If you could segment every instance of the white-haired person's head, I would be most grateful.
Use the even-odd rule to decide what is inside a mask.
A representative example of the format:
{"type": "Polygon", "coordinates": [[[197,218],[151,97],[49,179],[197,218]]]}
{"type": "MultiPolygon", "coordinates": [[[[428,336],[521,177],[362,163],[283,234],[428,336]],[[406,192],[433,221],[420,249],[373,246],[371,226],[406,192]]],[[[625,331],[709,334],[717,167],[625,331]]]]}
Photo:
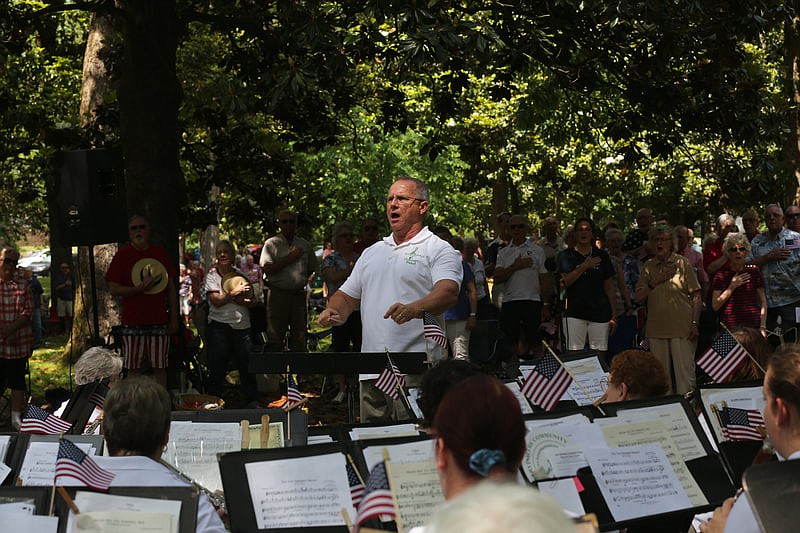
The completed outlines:
{"type": "Polygon", "coordinates": [[[107,378],[111,381],[117,381],[122,370],[123,364],[122,358],[113,351],[99,346],[90,348],[84,352],[75,364],[75,380],[77,385],[83,385],[107,378]]]}
{"type": "Polygon", "coordinates": [[[528,486],[511,483],[484,482],[476,485],[446,504],[434,515],[429,532],[434,533],[493,533],[502,531],[504,533],[574,533],[576,529],[574,524],[566,515],[560,506],[551,498],[528,486]]]}

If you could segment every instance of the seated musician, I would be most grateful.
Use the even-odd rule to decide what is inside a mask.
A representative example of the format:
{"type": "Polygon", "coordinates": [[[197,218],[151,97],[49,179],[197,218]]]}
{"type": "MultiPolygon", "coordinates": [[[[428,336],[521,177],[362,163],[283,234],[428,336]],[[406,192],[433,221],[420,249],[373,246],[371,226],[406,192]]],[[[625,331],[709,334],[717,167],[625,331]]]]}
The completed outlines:
{"type": "Polygon", "coordinates": [[[518,533],[576,533],[576,527],[566,516],[559,504],[549,497],[528,486],[507,483],[499,484],[489,482],[479,484],[471,488],[458,498],[449,502],[436,513],[431,524],[430,531],[437,533],[487,533],[491,532],[518,533]]]}
{"type": "MultiPolygon", "coordinates": [[[[96,346],[90,348],[83,353],[75,364],[75,382],[78,386],[87,385],[96,382],[102,382],[110,388],[119,381],[123,366],[123,359],[113,351],[102,347],[96,346]]],[[[95,403],[93,411],[89,417],[87,429],[83,434],[99,434],[99,422],[102,408],[95,403]]],[[[55,412],[56,416],[61,416],[69,402],[63,402],[55,412]]],[[[72,394],[70,401],[74,400],[80,392],[76,389],[72,394]]]]}
{"type": "Polygon", "coordinates": [[[670,387],[670,379],[662,363],[653,355],[649,352],[634,349],[624,351],[616,355],[612,360],[608,378],[608,386],[603,402],[615,402],[656,397],[668,394],[670,387]]]}
{"type": "MultiPolygon", "coordinates": [[[[95,457],[96,464],[115,475],[112,486],[181,486],[189,484],[161,462],[161,455],[169,439],[171,405],[168,392],[154,380],[141,376],[134,376],[118,383],[106,396],[103,430],[110,457],[95,457]]],[[[198,502],[196,531],[204,533],[225,533],[226,529],[208,497],[201,493],[198,502]]]]}
{"type": "Polygon", "coordinates": [[[525,450],[525,425],[518,400],[502,382],[488,375],[477,375],[461,381],[452,386],[442,400],[436,411],[431,430],[435,438],[436,461],[443,493],[448,500],[456,497],[470,487],[486,479],[497,481],[515,481],[525,450]]]}
{"type": "MultiPolygon", "coordinates": [[[[763,416],[767,433],[779,460],[793,460],[800,459],[800,344],[788,344],[779,349],[769,360],[764,381],[763,392],[766,403],[763,416]]],[[[733,533],[756,533],[761,531],[757,523],[747,496],[727,499],[721,507],[716,509],[711,520],[701,526],[701,533],[714,533],[718,532],[733,533]]]]}

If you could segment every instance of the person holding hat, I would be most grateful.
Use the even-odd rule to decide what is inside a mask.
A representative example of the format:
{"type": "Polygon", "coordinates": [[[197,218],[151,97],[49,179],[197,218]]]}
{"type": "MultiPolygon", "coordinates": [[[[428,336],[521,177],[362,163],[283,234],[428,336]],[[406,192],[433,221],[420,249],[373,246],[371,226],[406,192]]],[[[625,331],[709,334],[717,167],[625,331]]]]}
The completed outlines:
{"type": "Polygon", "coordinates": [[[206,277],[203,290],[210,305],[206,333],[207,356],[209,364],[210,377],[207,389],[210,394],[221,397],[224,379],[227,373],[228,361],[232,356],[238,368],[243,395],[246,402],[255,406],[258,396],[255,377],[248,372],[248,360],[252,343],[250,331],[250,317],[249,308],[256,304],[255,292],[247,277],[238,269],[234,267],[235,253],[233,246],[229,240],[221,240],[216,246],[216,266],[209,271],[206,277]]]}
{"type": "Polygon", "coordinates": [[[175,281],[177,270],[164,247],[150,243],[150,233],[149,222],[144,216],[136,214],[129,218],[129,244],[120,249],[113,258],[105,275],[111,294],[121,298],[123,354],[125,358],[125,365],[129,372],[138,373],[149,365],[159,383],[166,387],[166,372],[170,343],[170,334],[178,331],[178,301],[175,281]]]}

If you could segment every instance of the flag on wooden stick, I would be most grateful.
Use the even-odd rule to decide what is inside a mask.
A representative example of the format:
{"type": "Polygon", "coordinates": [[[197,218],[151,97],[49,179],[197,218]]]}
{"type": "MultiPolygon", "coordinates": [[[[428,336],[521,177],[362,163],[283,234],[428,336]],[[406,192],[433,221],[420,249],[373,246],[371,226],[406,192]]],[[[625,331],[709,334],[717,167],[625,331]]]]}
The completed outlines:
{"type": "Polygon", "coordinates": [[[573,381],[571,375],[551,353],[546,353],[540,360],[523,384],[522,389],[523,394],[534,403],[547,411],[553,409],[567,390],[573,381]]]}
{"type": "Polygon", "coordinates": [[[445,350],[447,350],[448,344],[447,338],[445,333],[441,326],[438,323],[433,315],[427,311],[423,311],[424,336],[439,345],[445,350]]]}
{"type": "Polygon", "coordinates": [[[114,474],[98,466],[94,460],[76,446],[73,442],[62,438],[59,442],[55,473],[55,484],[66,478],[72,479],[92,488],[100,490],[107,490],[114,478],[114,474]]]}
{"type": "Polygon", "coordinates": [[[20,432],[24,433],[41,434],[53,434],[66,433],[72,427],[72,423],[64,420],[36,406],[29,404],[26,409],[21,422],[20,432]]]}
{"type": "Polygon", "coordinates": [[[738,342],[726,328],[712,344],[697,360],[697,365],[701,367],[715,382],[720,383],[727,381],[748,356],[747,352],[738,342]]]}
{"type": "Polygon", "coordinates": [[[360,526],[365,521],[382,516],[388,516],[390,519],[395,517],[395,508],[393,496],[390,489],[389,484],[385,461],[381,461],[371,471],[365,487],[363,498],[360,503],[355,523],[356,526],[360,526]]]}

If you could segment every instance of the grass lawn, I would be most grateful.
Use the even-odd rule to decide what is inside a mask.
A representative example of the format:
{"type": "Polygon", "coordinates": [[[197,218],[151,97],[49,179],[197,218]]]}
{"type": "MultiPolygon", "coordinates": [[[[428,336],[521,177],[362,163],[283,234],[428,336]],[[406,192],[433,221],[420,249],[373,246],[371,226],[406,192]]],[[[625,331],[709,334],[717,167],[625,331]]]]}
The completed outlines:
{"type": "Polygon", "coordinates": [[[63,355],[68,338],[65,334],[47,337],[42,347],[35,349],[30,359],[32,405],[41,405],[46,403],[44,394],[45,390],[61,387],[70,391],[70,370],[63,355]]]}

